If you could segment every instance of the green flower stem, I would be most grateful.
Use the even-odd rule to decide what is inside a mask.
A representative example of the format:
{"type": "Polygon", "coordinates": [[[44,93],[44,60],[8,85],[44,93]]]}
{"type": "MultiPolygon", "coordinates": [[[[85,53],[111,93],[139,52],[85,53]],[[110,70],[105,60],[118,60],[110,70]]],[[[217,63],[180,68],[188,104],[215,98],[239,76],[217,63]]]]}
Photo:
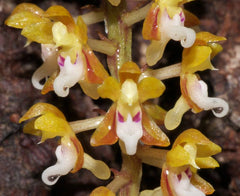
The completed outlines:
{"type": "Polygon", "coordinates": [[[82,18],[86,25],[90,25],[96,23],[104,21],[105,18],[104,13],[105,12],[100,11],[93,11],[88,13],[80,16],[82,17],[82,18]]]}
{"type": "Polygon", "coordinates": [[[83,120],[74,121],[69,123],[71,127],[76,134],[81,132],[93,129],[96,129],[100,123],[104,118],[104,116],[97,116],[99,117],[95,117],[83,120]]]}
{"type": "Polygon", "coordinates": [[[127,13],[122,16],[122,21],[128,26],[130,26],[136,23],[142,21],[140,20],[144,20],[148,12],[151,7],[151,4],[153,3],[150,3],[141,8],[127,13]]]}
{"type": "Polygon", "coordinates": [[[152,70],[149,69],[144,72],[141,76],[141,78],[148,77],[154,77],[160,80],[164,80],[176,77],[178,77],[180,76],[181,68],[181,63],[176,63],[178,64],[174,64],[163,68],[152,70]]]}
{"type": "Polygon", "coordinates": [[[107,60],[109,69],[110,72],[113,77],[118,78],[118,71],[121,67],[123,63],[130,61],[131,61],[132,57],[132,53],[131,49],[132,45],[132,29],[127,26],[121,19],[122,13],[124,12],[125,8],[125,1],[121,1],[120,5],[116,7],[111,5],[108,1],[105,1],[104,7],[105,11],[106,19],[106,30],[108,33],[108,39],[116,43],[117,47],[117,49],[116,53],[112,56],[108,56],[107,60]]]}
{"type": "Polygon", "coordinates": [[[110,56],[114,55],[116,53],[117,49],[110,41],[106,41],[93,39],[88,39],[88,44],[91,48],[93,50],[107,55],[110,56]]]}
{"type": "Polygon", "coordinates": [[[166,155],[168,151],[168,150],[159,149],[147,147],[141,147],[143,148],[138,148],[138,150],[136,154],[137,157],[142,160],[143,163],[160,168],[162,168],[163,165],[166,161],[166,155]]]}

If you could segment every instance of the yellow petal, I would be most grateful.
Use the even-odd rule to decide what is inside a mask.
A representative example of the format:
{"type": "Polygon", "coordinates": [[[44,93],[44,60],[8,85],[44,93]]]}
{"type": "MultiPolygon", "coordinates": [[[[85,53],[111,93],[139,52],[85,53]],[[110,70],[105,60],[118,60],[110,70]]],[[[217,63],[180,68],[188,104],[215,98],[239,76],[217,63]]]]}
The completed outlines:
{"type": "Polygon", "coordinates": [[[120,85],[118,81],[114,78],[112,77],[108,77],[108,78],[104,80],[103,84],[98,87],[98,93],[100,96],[100,97],[104,98],[108,98],[115,102],[116,101],[117,101],[120,95],[120,85]]]}
{"type": "Polygon", "coordinates": [[[197,157],[195,161],[196,161],[196,164],[201,168],[214,168],[219,167],[219,164],[214,158],[210,157],[200,157],[202,158],[197,157]]]}
{"type": "Polygon", "coordinates": [[[210,61],[210,56],[212,51],[210,47],[206,46],[192,46],[194,47],[184,49],[182,56],[182,73],[186,73],[186,72],[190,73],[194,73],[197,71],[203,71],[207,69],[214,69],[210,61]]]}
{"type": "Polygon", "coordinates": [[[108,179],[111,175],[111,172],[108,166],[102,161],[96,160],[92,158],[92,157],[85,153],[84,154],[84,159],[83,168],[85,168],[89,170],[98,178],[104,180],[108,179]]]}
{"type": "Polygon", "coordinates": [[[162,57],[164,51],[167,44],[169,40],[170,39],[161,39],[161,41],[158,41],[152,40],[151,44],[148,47],[146,53],[146,60],[148,65],[151,66],[155,65],[162,57]]]}
{"type": "Polygon", "coordinates": [[[51,113],[47,113],[43,115],[35,120],[34,127],[35,129],[43,131],[42,132],[42,138],[41,140],[42,142],[46,140],[46,139],[53,138],[57,136],[61,136],[62,137],[68,135],[73,135],[73,132],[70,126],[67,121],[62,119],[62,118],[57,117],[55,114],[51,113]]]}
{"type": "Polygon", "coordinates": [[[215,57],[217,54],[223,50],[223,48],[220,44],[216,43],[209,43],[208,46],[211,47],[212,51],[211,55],[211,59],[215,57]]]}
{"type": "MultiPolygon", "coordinates": [[[[179,145],[178,145],[173,148],[167,153],[167,158],[166,163],[172,167],[179,167],[187,165],[191,165],[196,168],[200,168],[196,165],[195,160],[195,156],[193,156],[193,153],[190,153],[183,147],[179,145]]],[[[196,151],[196,146],[195,149],[196,151]]]]}
{"type": "Polygon", "coordinates": [[[38,103],[34,105],[24,114],[24,116],[19,120],[19,124],[20,123],[27,120],[32,118],[37,117],[44,114],[49,113],[49,112],[54,114],[56,116],[65,120],[66,120],[64,115],[59,109],[54,106],[50,104],[44,103],[38,103]]]}
{"type": "Polygon", "coordinates": [[[197,149],[198,149],[197,153],[197,157],[207,157],[218,153],[221,152],[221,147],[212,142],[199,131],[195,129],[189,129],[187,130],[186,130],[178,136],[173,145],[173,148],[178,145],[180,145],[184,143],[193,143],[197,145],[197,149]]]}
{"type": "Polygon", "coordinates": [[[198,113],[202,111],[202,108],[201,108],[192,100],[190,95],[191,93],[192,92],[188,89],[191,89],[191,87],[196,85],[197,83],[198,85],[198,78],[196,74],[192,74],[188,73],[189,74],[181,74],[180,77],[180,84],[182,96],[185,100],[185,101],[189,106],[189,108],[191,108],[193,112],[198,113]]]}
{"type": "Polygon", "coordinates": [[[196,34],[196,40],[200,40],[205,42],[207,46],[207,43],[212,43],[221,41],[225,41],[226,39],[226,38],[221,36],[217,36],[208,32],[200,32],[196,34]]]}
{"type": "Polygon", "coordinates": [[[139,101],[142,103],[147,100],[159,97],[163,93],[165,89],[165,85],[159,80],[155,78],[151,77],[149,77],[142,79],[138,84],[138,89],[139,101]]]}
{"type": "Polygon", "coordinates": [[[82,52],[85,58],[86,64],[86,71],[87,69],[86,77],[86,81],[90,83],[97,84],[102,84],[103,82],[109,75],[105,68],[104,68],[102,64],[95,55],[93,51],[86,45],[87,46],[83,46],[82,52]]]}
{"type": "Polygon", "coordinates": [[[67,9],[66,10],[63,6],[55,5],[50,7],[49,7],[44,14],[45,17],[50,18],[50,19],[55,21],[58,22],[58,21],[62,23],[68,27],[69,32],[72,32],[74,28],[75,24],[73,19],[70,13],[69,13],[67,9]]]}
{"type": "Polygon", "coordinates": [[[76,152],[77,159],[74,167],[71,171],[71,173],[74,173],[81,169],[83,167],[84,159],[84,152],[81,144],[75,135],[74,134],[70,137],[63,137],[61,140],[61,144],[74,148],[76,152]],[[70,143],[69,141],[70,139],[70,143]]]}
{"type": "Polygon", "coordinates": [[[112,191],[107,188],[103,186],[101,186],[96,188],[91,192],[90,196],[115,196],[115,195],[112,191]]]}
{"type": "Polygon", "coordinates": [[[191,178],[191,184],[192,184],[197,188],[199,189],[207,195],[209,195],[213,193],[215,191],[211,184],[210,184],[199,176],[198,174],[193,173],[193,174],[191,178]]]}
{"type": "Polygon", "coordinates": [[[11,15],[22,12],[27,11],[37,15],[42,16],[44,12],[43,10],[36,5],[35,4],[27,3],[22,3],[18,5],[14,8],[14,9],[11,15]]]}
{"type": "Polygon", "coordinates": [[[80,80],[79,83],[82,89],[85,94],[93,99],[98,99],[99,97],[99,93],[98,95],[97,89],[99,85],[100,84],[93,84],[89,83],[85,80],[80,80]]]}
{"type": "Polygon", "coordinates": [[[42,18],[40,16],[27,11],[24,11],[20,12],[10,16],[5,22],[6,25],[13,27],[22,29],[23,28],[29,25],[37,23],[46,21],[50,22],[50,20],[42,18]]]}
{"type": "Polygon", "coordinates": [[[142,119],[143,131],[143,135],[141,139],[142,142],[148,145],[164,146],[168,146],[170,143],[169,139],[166,135],[156,124],[146,113],[143,108],[142,110],[142,119]]]}
{"type": "Polygon", "coordinates": [[[11,26],[17,28],[23,28],[28,25],[33,24],[37,22],[44,21],[45,19],[41,17],[44,12],[42,9],[35,5],[30,3],[23,3],[21,4],[20,4],[16,7],[8,18],[5,22],[6,25],[11,26]]]}
{"type": "Polygon", "coordinates": [[[155,3],[153,3],[144,21],[143,25],[142,34],[144,39],[149,40],[160,40],[161,38],[161,32],[159,26],[160,22],[160,18],[161,12],[159,6],[155,3]]]}
{"type": "Polygon", "coordinates": [[[32,24],[27,26],[22,30],[21,34],[31,41],[34,41],[38,43],[45,44],[53,44],[52,27],[52,23],[46,22],[40,22],[38,23],[32,24]]]}
{"type": "Polygon", "coordinates": [[[84,22],[81,16],[78,16],[77,20],[78,32],[77,32],[80,38],[82,44],[86,44],[88,39],[87,32],[87,26],[84,22]]]}
{"type": "Polygon", "coordinates": [[[40,130],[35,129],[34,124],[35,124],[35,120],[37,119],[34,119],[32,120],[26,124],[24,126],[23,131],[24,133],[33,135],[37,136],[41,136],[42,134],[40,130]]]}
{"type": "Polygon", "coordinates": [[[116,104],[113,104],[110,108],[108,112],[106,113],[105,117],[101,122],[98,127],[95,131],[91,138],[90,142],[92,146],[106,145],[110,145],[116,143],[118,139],[116,132],[115,116],[116,114],[116,104]]]}
{"type": "Polygon", "coordinates": [[[123,64],[119,70],[119,73],[120,83],[122,83],[127,79],[132,79],[136,84],[138,81],[138,79],[141,73],[141,71],[136,63],[132,62],[127,62],[123,64]]]}

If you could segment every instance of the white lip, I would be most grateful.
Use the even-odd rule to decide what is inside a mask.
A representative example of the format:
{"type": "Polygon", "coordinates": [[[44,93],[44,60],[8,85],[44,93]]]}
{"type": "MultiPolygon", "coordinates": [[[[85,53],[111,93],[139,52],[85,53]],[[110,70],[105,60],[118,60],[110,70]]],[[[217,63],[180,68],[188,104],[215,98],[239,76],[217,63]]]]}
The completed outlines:
{"type": "Polygon", "coordinates": [[[69,173],[74,167],[77,160],[76,152],[75,154],[72,150],[65,146],[61,145],[59,145],[56,150],[55,152],[57,159],[57,161],[55,165],[51,166],[44,170],[44,171],[42,174],[42,179],[45,184],[50,185],[54,185],[62,175],[65,175],[69,173]],[[52,177],[52,181],[51,179],[52,177]]]}
{"type": "Polygon", "coordinates": [[[69,93],[69,89],[82,79],[83,79],[84,75],[84,66],[81,58],[79,57],[77,57],[76,61],[73,65],[71,62],[70,56],[67,56],[65,59],[64,64],[63,66],[59,66],[60,68],[60,72],[59,74],[54,81],[53,85],[55,93],[59,96],[62,97],[66,97],[69,93]]]}
{"type": "Polygon", "coordinates": [[[216,98],[208,97],[208,89],[207,85],[204,81],[200,80],[193,85],[189,86],[189,95],[194,103],[198,105],[201,108],[205,110],[209,110],[211,109],[213,113],[216,117],[223,117],[227,114],[229,110],[229,106],[227,102],[220,98],[216,98]],[[222,109],[218,112],[217,112],[213,109],[218,109],[218,108],[222,109]]]}
{"type": "MultiPolygon", "coordinates": [[[[135,154],[137,149],[137,145],[139,140],[142,136],[143,135],[142,122],[141,120],[137,122],[134,122],[131,115],[129,113],[126,121],[122,122],[123,121],[119,119],[118,115],[118,111],[115,112],[117,112],[116,117],[117,118],[116,123],[116,131],[119,138],[124,142],[127,154],[129,155],[133,155],[135,154]]],[[[142,118],[142,114],[140,112],[140,119],[142,118]]]]}

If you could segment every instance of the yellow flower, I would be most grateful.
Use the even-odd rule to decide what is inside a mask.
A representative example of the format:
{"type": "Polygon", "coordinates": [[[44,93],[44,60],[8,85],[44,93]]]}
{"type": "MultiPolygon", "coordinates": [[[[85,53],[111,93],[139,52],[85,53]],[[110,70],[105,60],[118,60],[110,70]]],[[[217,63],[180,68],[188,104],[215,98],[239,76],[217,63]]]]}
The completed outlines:
{"type": "Polygon", "coordinates": [[[158,60],[160,60],[163,54],[165,48],[170,39],[177,41],[181,41],[181,45],[185,48],[191,47],[194,42],[196,37],[195,33],[192,29],[184,27],[187,25],[192,26],[198,24],[198,20],[195,16],[180,7],[183,4],[193,0],[155,0],[150,9],[143,24],[143,28],[142,32],[144,39],[152,40],[150,45],[148,46],[146,54],[147,62],[150,66],[156,64],[158,60]],[[184,25],[186,20],[186,25],[184,25]]]}
{"type": "Polygon", "coordinates": [[[201,32],[197,34],[196,43],[190,48],[184,49],[182,57],[182,65],[180,77],[180,83],[182,96],[178,100],[173,108],[167,112],[165,120],[165,125],[167,129],[171,130],[176,128],[180,124],[183,114],[190,109],[195,113],[197,113],[203,110],[212,110],[214,115],[217,117],[224,117],[228,113],[229,107],[227,103],[223,99],[217,98],[208,97],[208,88],[206,83],[199,78],[195,72],[199,71],[203,71],[207,69],[214,69],[211,63],[211,58],[213,58],[217,53],[221,51],[222,47],[217,42],[225,40],[225,38],[223,37],[216,36],[206,32],[201,32]]]}
{"type": "Polygon", "coordinates": [[[100,161],[95,160],[84,152],[81,144],[75,135],[72,129],[66,120],[62,112],[58,110],[55,106],[49,104],[43,103],[38,103],[31,107],[28,111],[19,121],[22,122],[30,119],[30,121],[25,125],[24,130],[25,133],[36,135],[42,137],[41,142],[43,142],[47,139],[53,138],[59,136],[61,137],[60,145],[57,148],[55,152],[57,159],[56,164],[46,169],[42,174],[42,181],[48,185],[52,185],[56,183],[60,176],[68,174],[69,172],[76,173],[80,168],[85,168],[89,170],[97,177],[101,179],[108,179],[110,176],[110,171],[107,165],[100,161]]]}
{"type": "Polygon", "coordinates": [[[216,160],[211,157],[211,156],[221,152],[221,148],[217,145],[212,142],[203,135],[198,130],[194,129],[188,129],[178,136],[174,143],[172,148],[167,154],[166,162],[164,165],[162,170],[161,185],[163,196],[192,196],[190,195],[199,196],[203,196],[206,194],[211,194],[214,192],[214,188],[197,174],[197,169],[204,168],[211,168],[220,167],[216,160]]]}
{"type": "Polygon", "coordinates": [[[45,12],[40,8],[33,4],[27,3],[22,3],[15,8],[9,18],[4,22],[9,26],[22,29],[22,35],[28,39],[28,43],[34,41],[42,45],[42,58],[44,62],[42,66],[34,72],[32,79],[32,82],[35,88],[42,89],[43,95],[51,90],[54,90],[58,96],[67,96],[69,92],[69,88],[79,82],[84,92],[93,98],[99,98],[96,89],[98,85],[102,83],[105,78],[109,76],[103,67],[87,44],[87,27],[80,16],[78,16],[76,22],[68,11],[64,7],[55,5],[48,8],[45,12]],[[39,82],[43,79],[47,80],[44,86],[39,82]]]}
{"type": "MultiPolygon", "coordinates": [[[[120,83],[114,77],[108,77],[100,87],[99,85],[98,92],[102,98],[109,98],[114,102],[101,123],[92,136],[91,141],[91,145],[94,146],[114,144],[119,138],[124,142],[127,154],[132,155],[136,153],[137,146],[139,139],[144,143],[150,145],[165,146],[169,146],[169,138],[163,133],[144,108],[144,103],[146,100],[159,97],[165,89],[164,83],[152,77],[145,78],[140,81],[138,81],[141,71],[135,63],[131,62],[124,63],[119,71],[120,83]]],[[[150,108],[148,104],[147,110],[152,112],[152,116],[156,115],[163,112],[156,107],[150,108]]]]}

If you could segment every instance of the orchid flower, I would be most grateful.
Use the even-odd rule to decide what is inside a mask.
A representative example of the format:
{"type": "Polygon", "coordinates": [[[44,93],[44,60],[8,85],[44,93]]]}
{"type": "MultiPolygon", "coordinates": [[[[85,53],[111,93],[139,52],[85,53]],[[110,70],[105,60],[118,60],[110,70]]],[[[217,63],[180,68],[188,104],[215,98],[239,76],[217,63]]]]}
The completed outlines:
{"type": "MultiPolygon", "coordinates": [[[[169,138],[164,134],[146,111],[143,104],[146,100],[159,97],[165,89],[164,85],[160,80],[151,77],[145,78],[140,81],[138,81],[141,71],[135,63],[131,62],[124,63],[119,71],[120,83],[114,77],[108,77],[101,86],[98,87],[98,92],[101,98],[110,98],[114,103],[107,112],[105,117],[92,136],[91,141],[91,146],[107,145],[114,144],[119,139],[124,142],[127,154],[132,155],[136,153],[137,145],[139,140],[148,145],[167,146],[169,145],[169,138]]],[[[148,107],[148,111],[152,109],[148,107]]],[[[154,110],[158,110],[156,107],[154,110]]]]}
{"type": "Polygon", "coordinates": [[[221,148],[217,145],[212,142],[196,129],[188,129],[178,136],[173,145],[172,149],[167,153],[166,162],[163,167],[162,171],[161,184],[161,188],[164,196],[204,196],[207,194],[211,194],[214,192],[214,188],[197,174],[197,169],[204,168],[212,168],[219,167],[218,162],[214,159],[211,156],[221,152],[221,148]]]}
{"type": "Polygon", "coordinates": [[[225,38],[221,37],[205,32],[201,32],[197,34],[196,43],[190,48],[184,49],[182,56],[182,66],[180,76],[181,96],[178,100],[173,108],[167,112],[165,120],[165,125],[167,129],[172,130],[176,128],[180,124],[183,114],[190,109],[195,113],[197,113],[203,110],[212,110],[213,114],[217,117],[223,117],[229,112],[229,107],[227,102],[220,98],[216,98],[208,97],[208,89],[207,85],[204,81],[200,80],[198,76],[195,72],[204,70],[209,69],[214,69],[213,65],[211,64],[211,60],[217,53],[221,51],[222,47],[217,42],[225,40],[225,38]]]}
{"type": "Polygon", "coordinates": [[[151,40],[151,44],[147,47],[146,57],[147,63],[151,66],[157,63],[157,61],[161,59],[165,48],[167,44],[171,39],[176,41],[180,41],[182,46],[185,48],[188,48],[192,46],[195,40],[196,34],[195,36],[195,31],[191,29],[184,26],[185,21],[187,16],[188,21],[188,25],[195,25],[198,23],[198,19],[192,14],[182,9],[180,5],[193,0],[155,0],[150,9],[147,15],[143,25],[143,31],[142,29],[143,38],[147,40],[151,40]]]}
{"type": "Polygon", "coordinates": [[[96,90],[98,85],[102,83],[105,78],[109,76],[103,67],[87,44],[87,28],[81,17],[78,15],[76,22],[68,11],[64,7],[55,5],[48,8],[45,12],[40,8],[33,4],[27,3],[22,3],[15,8],[9,18],[4,22],[9,26],[22,29],[22,35],[28,39],[28,44],[33,41],[42,44],[42,58],[44,62],[42,66],[34,72],[32,79],[32,83],[37,89],[41,89],[43,94],[44,94],[52,90],[59,96],[64,97],[69,94],[69,88],[73,86],[77,83],[79,83],[85,93],[95,99],[99,97],[96,90]],[[44,78],[46,81],[45,85],[42,85],[41,82],[44,78]]]}
{"type": "Polygon", "coordinates": [[[55,106],[49,104],[43,103],[37,103],[31,107],[28,111],[19,121],[22,122],[31,119],[24,127],[24,132],[30,134],[41,136],[41,142],[43,142],[47,139],[53,138],[58,136],[61,137],[60,144],[56,149],[55,153],[57,158],[56,164],[46,169],[42,174],[42,181],[48,185],[52,185],[56,183],[60,176],[68,174],[69,172],[73,173],[77,172],[80,168],[85,168],[89,170],[97,177],[101,179],[108,179],[110,176],[110,171],[107,165],[101,161],[95,160],[84,152],[81,144],[75,135],[75,134],[66,120],[62,112],[58,110],[55,106]]]}

